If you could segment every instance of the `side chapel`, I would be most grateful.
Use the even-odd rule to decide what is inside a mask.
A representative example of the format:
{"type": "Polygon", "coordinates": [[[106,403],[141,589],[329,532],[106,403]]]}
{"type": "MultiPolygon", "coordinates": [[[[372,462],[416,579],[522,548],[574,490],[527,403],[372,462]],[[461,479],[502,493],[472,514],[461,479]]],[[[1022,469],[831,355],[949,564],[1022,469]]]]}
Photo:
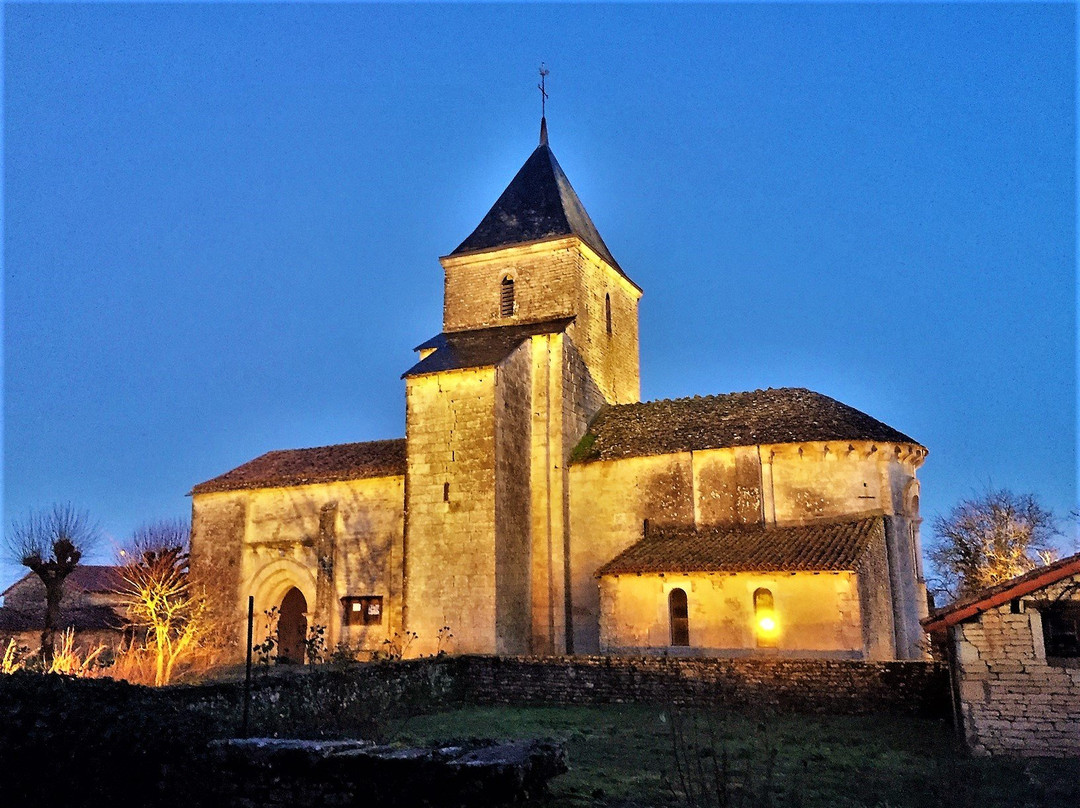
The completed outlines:
{"type": "Polygon", "coordinates": [[[554,157],[542,119],[540,143],[474,231],[441,262],[446,277],[442,332],[417,346],[418,361],[405,372],[405,438],[270,452],[192,488],[192,572],[242,633],[250,594],[257,613],[278,606],[281,657],[303,660],[302,638],[309,625],[325,625],[327,641],[377,652],[388,639],[416,632],[406,653],[555,654],[760,654],[881,660],[921,658],[926,599],[921,565],[918,469],[928,453],[917,441],[858,410],[807,389],[773,389],[640,402],[638,306],[643,291],[615,260],[554,157]]]}

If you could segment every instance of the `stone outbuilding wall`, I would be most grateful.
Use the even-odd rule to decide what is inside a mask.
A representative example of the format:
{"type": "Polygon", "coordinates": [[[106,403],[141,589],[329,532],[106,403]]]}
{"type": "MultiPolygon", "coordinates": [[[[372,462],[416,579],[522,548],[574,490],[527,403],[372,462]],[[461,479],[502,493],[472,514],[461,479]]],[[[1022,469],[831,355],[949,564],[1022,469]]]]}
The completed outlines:
{"type": "Polygon", "coordinates": [[[976,754],[1070,757],[1080,755],[1080,555],[1075,555],[975,594],[938,611],[924,621],[926,632],[944,642],[950,663],[954,705],[968,747],[976,754]]]}
{"type": "Polygon", "coordinates": [[[978,619],[951,627],[955,653],[956,684],[967,743],[975,753],[1066,756],[1080,754],[1080,658],[1048,657],[1044,641],[1044,610],[1038,607],[1055,598],[1071,585],[1075,588],[1064,596],[1080,604],[1080,576],[1074,576],[1038,593],[1037,599],[1023,599],[998,606],[981,614],[978,619]]]}

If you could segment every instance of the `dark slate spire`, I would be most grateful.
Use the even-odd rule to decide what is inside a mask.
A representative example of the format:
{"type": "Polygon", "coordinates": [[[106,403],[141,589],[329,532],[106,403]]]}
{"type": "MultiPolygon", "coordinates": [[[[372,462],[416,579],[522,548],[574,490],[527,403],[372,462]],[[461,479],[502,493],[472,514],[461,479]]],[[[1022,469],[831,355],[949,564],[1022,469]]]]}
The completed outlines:
{"type": "Polygon", "coordinates": [[[620,273],[625,275],[611,254],[548,145],[546,119],[541,119],[540,143],[474,231],[451,254],[460,254],[573,235],[577,236],[620,273]]]}

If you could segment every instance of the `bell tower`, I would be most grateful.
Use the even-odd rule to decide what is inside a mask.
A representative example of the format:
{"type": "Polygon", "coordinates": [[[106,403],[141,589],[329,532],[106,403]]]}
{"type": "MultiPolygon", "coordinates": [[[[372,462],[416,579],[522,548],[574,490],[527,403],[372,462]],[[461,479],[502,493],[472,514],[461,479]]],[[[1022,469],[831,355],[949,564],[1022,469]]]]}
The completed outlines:
{"type": "Polygon", "coordinates": [[[452,253],[439,259],[445,271],[443,329],[445,333],[530,324],[561,318],[574,318],[567,332],[608,403],[630,403],[640,399],[638,327],[638,302],[643,291],[627,276],[608,249],[549,146],[546,119],[542,118],[539,144],[473,232],[452,253]]]}
{"type": "Polygon", "coordinates": [[[406,472],[405,629],[419,634],[417,653],[432,653],[440,629],[451,627],[459,651],[479,653],[564,653],[573,651],[569,539],[569,461],[571,452],[602,405],[639,401],[638,307],[641,291],[615,261],[549,147],[546,120],[542,118],[539,144],[473,232],[454,251],[440,259],[445,272],[443,331],[418,347],[420,359],[406,374],[407,467],[406,472]]]}

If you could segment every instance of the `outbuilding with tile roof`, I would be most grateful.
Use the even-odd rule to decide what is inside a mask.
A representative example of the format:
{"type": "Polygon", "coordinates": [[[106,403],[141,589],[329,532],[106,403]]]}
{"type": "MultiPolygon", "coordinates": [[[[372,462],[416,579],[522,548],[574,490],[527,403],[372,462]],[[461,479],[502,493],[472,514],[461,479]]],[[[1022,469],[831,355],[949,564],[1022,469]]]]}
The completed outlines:
{"type": "Polygon", "coordinates": [[[1080,553],[1045,565],[942,607],[924,619],[923,626],[938,647],[943,647],[949,663],[957,720],[969,749],[978,754],[1073,757],[1080,755],[1080,553]]]}
{"type": "MultiPolygon", "coordinates": [[[[58,630],[73,630],[75,647],[85,650],[103,645],[113,650],[126,640],[127,619],[124,593],[125,585],[118,567],[107,565],[79,565],[65,578],[58,630]]],[[[41,633],[44,628],[46,604],[44,584],[36,574],[29,573],[0,593],[4,603],[0,608],[0,649],[13,639],[17,647],[35,650],[40,646],[41,633]]]]}

